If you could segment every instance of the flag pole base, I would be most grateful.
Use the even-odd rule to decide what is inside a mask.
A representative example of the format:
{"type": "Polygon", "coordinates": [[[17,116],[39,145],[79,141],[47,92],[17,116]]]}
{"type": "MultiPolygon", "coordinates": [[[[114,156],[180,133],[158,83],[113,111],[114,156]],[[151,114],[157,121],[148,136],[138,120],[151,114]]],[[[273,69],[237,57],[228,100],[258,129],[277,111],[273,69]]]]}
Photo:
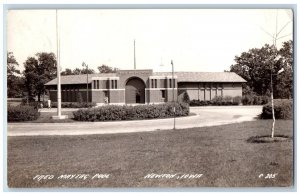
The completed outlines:
{"type": "Polygon", "coordinates": [[[52,119],[56,120],[67,119],[68,119],[68,115],[61,115],[59,116],[52,116],[52,119]]]}

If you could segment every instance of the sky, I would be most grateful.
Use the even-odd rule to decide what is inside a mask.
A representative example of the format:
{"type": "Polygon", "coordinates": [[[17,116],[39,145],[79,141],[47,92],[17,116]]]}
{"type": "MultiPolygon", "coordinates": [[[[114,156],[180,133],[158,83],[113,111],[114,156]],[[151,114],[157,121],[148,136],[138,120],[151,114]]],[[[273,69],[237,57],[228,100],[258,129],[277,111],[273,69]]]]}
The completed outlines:
{"type": "MultiPolygon", "coordinates": [[[[277,20],[277,33],[283,28],[279,35],[285,37],[277,41],[277,47],[281,46],[282,42],[293,39],[293,22],[291,10],[259,9],[170,9],[140,9],[106,10],[97,9],[93,10],[58,10],[58,28],[60,44],[60,64],[63,69],[68,68],[73,69],[82,67],[83,61],[96,71],[98,66],[104,64],[121,69],[134,69],[134,39],[136,43],[136,63],[137,69],[152,69],[156,71],[171,71],[171,60],[173,60],[175,71],[221,72],[229,69],[234,62],[234,57],[252,48],[261,48],[265,43],[272,44],[271,35],[275,34],[277,20]]],[[[57,52],[56,32],[56,10],[9,10],[7,14],[7,51],[12,52],[18,61],[20,70],[24,70],[23,64],[29,56],[33,56],[39,52],[57,52]]]]}

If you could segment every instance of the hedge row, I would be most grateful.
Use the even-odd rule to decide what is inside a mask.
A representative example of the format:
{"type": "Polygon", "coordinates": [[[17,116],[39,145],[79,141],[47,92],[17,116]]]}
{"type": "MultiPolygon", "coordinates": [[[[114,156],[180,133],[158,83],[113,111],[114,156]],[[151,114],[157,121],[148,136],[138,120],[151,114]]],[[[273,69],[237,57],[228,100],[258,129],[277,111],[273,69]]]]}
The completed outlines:
{"type": "Polygon", "coordinates": [[[240,105],[242,100],[242,97],[238,96],[234,97],[227,96],[223,97],[222,96],[218,96],[216,97],[210,101],[206,101],[194,100],[190,101],[190,106],[212,106],[229,105],[240,105]]]}
{"type": "Polygon", "coordinates": [[[269,96],[265,96],[249,95],[245,95],[242,97],[242,101],[243,105],[264,105],[268,103],[270,99],[270,97],[269,96]]]}
{"type": "MultiPolygon", "coordinates": [[[[81,103],[77,102],[73,102],[71,103],[61,103],[61,107],[64,108],[90,108],[96,106],[96,103],[89,103],[83,102],[81,103]]],[[[31,106],[35,108],[41,108],[41,104],[43,104],[43,108],[48,108],[48,103],[46,102],[29,102],[29,104],[24,103],[21,105],[27,105],[31,106]]],[[[52,102],[51,105],[52,108],[57,108],[57,102],[52,102]]]]}
{"type": "Polygon", "coordinates": [[[211,100],[212,101],[207,101],[193,100],[189,102],[190,104],[190,106],[211,106],[230,105],[240,105],[241,103],[244,105],[263,105],[268,103],[270,98],[267,96],[248,95],[246,95],[242,97],[238,96],[234,97],[229,96],[221,97],[223,96],[218,96],[211,100]]]}
{"type": "MultiPolygon", "coordinates": [[[[166,118],[174,116],[173,105],[172,103],[164,103],[166,104],[153,105],[149,105],[127,106],[109,105],[96,108],[82,109],[73,112],[74,119],[80,121],[104,121],[127,120],[151,119],[158,118],[166,118]]],[[[189,115],[189,108],[188,104],[182,103],[175,103],[175,116],[185,116],[189,115]]]]}
{"type": "Polygon", "coordinates": [[[37,109],[31,106],[27,106],[20,105],[16,106],[8,106],[7,111],[8,109],[8,116],[7,114],[8,122],[12,122],[29,121],[36,120],[39,116],[40,114],[37,109]]]}
{"type": "MultiPolygon", "coordinates": [[[[284,99],[277,99],[279,100],[274,100],[274,108],[275,118],[278,119],[292,119],[293,117],[293,105],[292,100],[284,99]]],[[[263,119],[272,119],[272,108],[271,103],[267,103],[269,104],[263,106],[262,112],[260,116],[263,119]]]]}
{"type": "MultiPolygon", "coordinates": [[[[78,103],[80,102],[74,102],[70,103],[61,103],[61,107],[64,108],[90,108],[96,106],[96,103],[90,102],[88,103],[84,102],[78,103]]],[[[52,108],[57,108],[57,103],[55,102],[51,104],[52,106],[52,108]]]]}

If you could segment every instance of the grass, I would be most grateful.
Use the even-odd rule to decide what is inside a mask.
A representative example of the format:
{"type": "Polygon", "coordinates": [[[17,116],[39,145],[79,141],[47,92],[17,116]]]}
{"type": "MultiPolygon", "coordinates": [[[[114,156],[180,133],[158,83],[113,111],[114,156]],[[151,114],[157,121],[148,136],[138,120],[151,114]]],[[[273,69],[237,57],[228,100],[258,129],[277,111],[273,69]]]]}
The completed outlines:
{"type": "MultiPolygon", "coordinates": [[[[247,122],[236,124],[179,130],[173,130],[139,133],[74,136],[47,136],[25,137],[8,137],[8,181],[9,187],[285,187],[293,185],[293,141],[273,143],[252,143],[246,142],[250,137],[269,134],[272,120],[258,120],[253,122],[247,122]],[[200,179],[147,179],[143,177],[150,173],[163,174],[204,174],[200,179]],[[77,179],[65,180],[58,180],[57,177],[64,174],[86,174],[93,175],[97,173],[110,174],[110,179],[93,179],[81,180],[77,179]],[[33,180],[35,175],[47,174],[56,176],[51,180],[33,180]],[[276,173],[276,178],[272,179],[259,178],[260,173],[266,175],[276,173]]],[[[291,120],[276,120],[276,134],[282,134],[293,138],[293,128],[291,120]]]]}

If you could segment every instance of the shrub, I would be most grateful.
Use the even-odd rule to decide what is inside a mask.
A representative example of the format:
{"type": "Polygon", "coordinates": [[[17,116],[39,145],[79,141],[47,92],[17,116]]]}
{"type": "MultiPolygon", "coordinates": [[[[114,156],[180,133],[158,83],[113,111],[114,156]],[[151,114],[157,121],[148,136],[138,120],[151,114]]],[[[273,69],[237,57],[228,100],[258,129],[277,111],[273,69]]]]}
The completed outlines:
{"type": "Polygon", "coordinates": [[[242,102],[242,97],[240,96],[236,96],[234,97],[233,98],[233,105],[240,105],[242,102]]]}
{"type": "Polygon", "coordinates": [[[31,106],[18,105],[20,106],[9,106],[8,109],[8,122],[12,122],[27,121],[35,120],[39,117],[40,113],[39,114],[38,109],[35,108],[31,106]]]}
{"type": "Polygon", "coordinates": [[[78,103],[82,103],[83,101],[82,95],[79,91],[76,96],[76,99],[78,103]]]}
{"type": "Polygon", "coordinates": [[[224,105],[224,101],[222,96],[217,96],[212,99],[213,105],[224,105]]]}
{"type": "Polygon", "coordinates": [[[221,96],[216,96],[210,101],[190,100],[190,106],[202,106],[219,105],[217,106],[224,105],[239,105],[241,102],[242,97],[237,96],[233,98],[234,97],[228,96],[223,97],[221,96]]]}
{"type": "MultiPolygon", "coordinates": [[[[284,99],[280,99],[282,100],[274,100],[274,108],[275,118],[278,119],[292,119],[293,115],[292,113],[293,111],[293,105],[292,100],[284,99]]],[[[269,104],[264,105],[260,117],[263,119],[272,119],[272,108],[271,103],[267,103],[269,104]]]]}
{"type": "Polygon", "coordinates": [[[43,107],[47,107],[47,103],[46,102],[42,102],[32,101],[27,104],[26,102],[22,102],[22,104],[20,105],[25,106],[30,106],[34,108],[35,109],[41,108],[41,104],[43,104],[43,107]]]}
{"type": "Polygon", "coordinates": [[[244,95],[242,99],[243,106],[244,105],[263,105],[268,103],[270,98],[267,96],[259,96],[254,94],[250,94],[248,95],[244,95]]]}
{"type": "Polygon", "coordinates": [[[261,102],[262,100],[261,104],[264,105],[266,104],[270,101],[270,97],[265,95],[263,96],[261,96],[261,102]]]}
{"type": "MultiPolygon", "coordinates": [[[[173,103],[164,103],[166,104],[153,105],[149,105],[127,106],[109,105],[96,108],[82,109],[73,112],[74,119],[80,121],[103,121],[126,120],[150,119],[159,118],[164,118],[173,117],[174,115],[173,107],[173,103]]],[[[187,116],[189,113],[189,105],[185,103],[175,103],[175,109],[176,107],[175,114],[177,116],[187,116]]]]}
{"type": "Polygon", "coordinates": [[[242,97],[242,101],[243,105],[253,105],[253,96],[251,95],[245,95],[242,97]]]}
{"type": "Polygon", "coordinates": [[[226,102],[233,102],[233,97],[229,96],[225,96],[224,98],[223,96],[223,101],[226,102]]]}
{"type": "Polygon", "coordinates": [[[253,95],[252,98],[253,102],[251,103],[254,105],[261,105],[261,101],[262,103],[261,98],[262,97],[255,95],[253,95]]]}
{"type": "MultiPolygon", "coordinates": [[[[84,102],[80,103],[76,102],[72,102],[68,103],[61,103],[61,107],[64,108],[90,108],[96,106],[96,103],[90,102],[88,103],[84,102]]],[[[54,103],[51,103],[52,108],[57,108],[57,102],[52,102],[54,103]]]]}
{"type": "Polygon", "coordinates": [[[184,103],[188,103],[189,105],[190,101],[190,98],[187,92],[185,91],[183,95],[183,101],[184,103]]]}

